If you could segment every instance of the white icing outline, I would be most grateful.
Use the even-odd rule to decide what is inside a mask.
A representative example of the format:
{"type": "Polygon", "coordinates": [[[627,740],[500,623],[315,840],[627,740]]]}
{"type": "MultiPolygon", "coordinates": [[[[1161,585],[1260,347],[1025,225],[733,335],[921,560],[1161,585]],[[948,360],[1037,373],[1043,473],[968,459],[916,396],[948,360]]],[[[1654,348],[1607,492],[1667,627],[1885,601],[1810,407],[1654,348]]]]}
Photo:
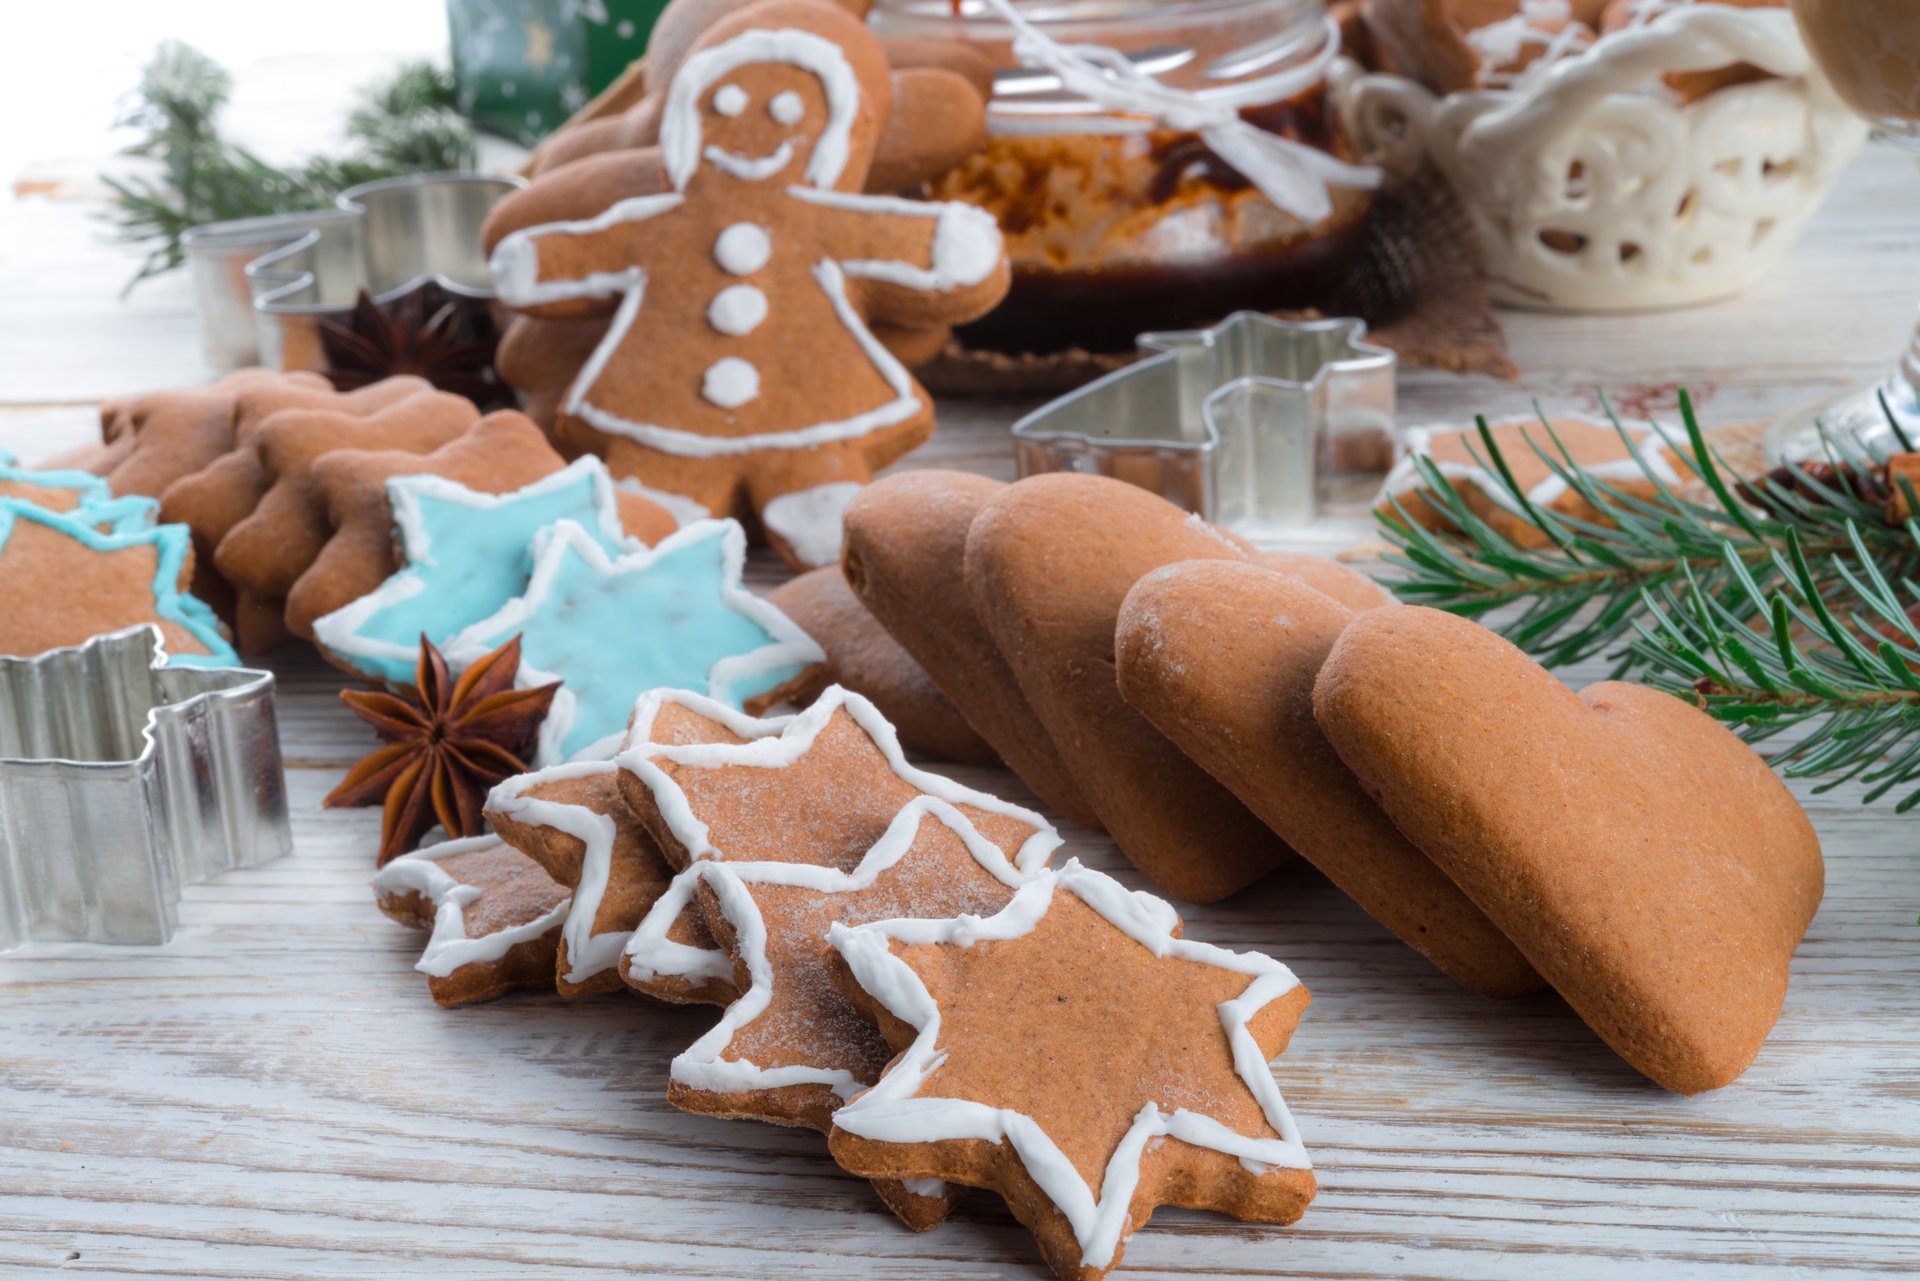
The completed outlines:
{"type": "MultiPolygon", "coordinates": [[[[737,69],[759,62],[783,63],[813,73],[824,89],[829,117],[808,158],[803,177],[808,184],[825,189],[836,184],[851,155],[851,138],[860,103],[860,84],[841,47],[824,37],[797,29],[753,29],[687,57],[669,85],[659,133],[659,149],[668,180],[676,191],[684,189],[696,170],[702,149],[699,102],[711,85],[737,69]]],[[[706,160],[714,161],[714,148],[707,148],[706,160]]],[[[792,144],[783,144],[789,159],[792,144]]]]}
{"type": "Polygon", "coordinates": [[[604,536],[619,544],[641,549],[645,545],[626,533],[621,523],[613,482],[602,461],[590,455],[514,491],[498,494],[480,492],[444,477],[428,474],[392,477],[386,483],[390,514],[400,537],[402,567],[371,592],[314,621],[315,641],[336,654],[356,658],[416,661],[419,653],[417,640],[411,645],[359,636],[358,629],[381,611],[415,597],[427,587],[417,568],[434,563],[432,539],[422,523],[420,503],[423,496],[485,512],[514,500],[545,494],[574,484],[583,473],[592,473],[596,522],[604,536]]]}
{"type": "Polygon", "coordinates": [[[760,514],[762,523],[768,533],[779,537],[802,563],[815,567],[838,563],[844,536],[843,512],[864,486],[857,481],[837,481],[776,495],[762,504],[760,514]]]}
{"type": "Polygon", "coordinates": [[[1127,891],[1120,883],[1071,859],[1059,870],[1042,870],[1016,892],[1013,902],[993,917],[963,916],[946,920],[903,919],[829,928],[828,942],[843,956],[857,982],[896,1017],[919,1029],[916,1038],[873,1087],[835,1113],[834,1127],[881,1143],[923,1143],[965,1139],[1011,1144],[1034,1181],[1072,1225],[1085,1268],[1109,1267],[1126,1227],[1143,1155],[1149,1143],[1167,1136],[1238,1158],[1255,1178],[1275,1167],[1308,1170],[1312,1166],[1290,1112],[1247,1025],[1266,1005],[1299,985],[1289,968],[1259,953],[1239,953],[1173,936],[1177,917],[1169,905],[1151,895],[1127,891]],[[1057,888],[1063,888],[1154,955],[1215,966],[1252,976],[1241,996],[1217,1006],[1237,1070],[1279,1139],[1248,1138],[1203,1114],[1182,1108],[1166,1114],[1152,1101],[1145,1103],[1108,1161],[1098,1197],[1045,1130],[1025,1114],[968,1100],[916,1095],[943,1064],[940,1012],[917,973],[889,949],[889,942],[970,946],[977,941],[1021,938],[1044,918],[1057,888]]]}
{"type": "Polygon", "coordinates": [[[682,527],[700,520],[713,518],[713,512],[703,504],[689,497],[670,491],[655,489],[642,484],[637,478],[629,476],[615,481],[615,488],[620,491],[639,495],[663,508],[675,519],[677,526],[682,527]]]}
{"type": "Polygon", "coordinates": [[[447,978],[466,965],[500,960],[516,944],[541,937],[568,912],[572,898],[563,899],[557,906],[533,920],[490,935],[470,939],[465,932],[464,907],[483,896],[483,889],[458,880],[438,865],[442,858],[507,845],[496,835],[490,834],[451,840],[399,856],[382,867],[369,881],[377,894],[419,893],[435,906],[435,917],[429,940],[414,968],[432,977],[447,978]]]}
{"type": "MultiPolygon", "coordinates": [[[[773,641],[743,654],[721,656],[708,668],[708,694],[731,699],[735,683],[786,665],[822,663],[826,657],[819,645],[777,607],[746,590],[741,582],[747,548],[744,531],[736,520],[701,520],[685,526],[650,548],[635,543],[636,550],[611,558],[575,521],[561,520],[538,531],[533,541],[533,570],[526,589],[491,616],[464,629],[443,647],[449,663],[466,664],[491,651],[506,636],[524,629],[527,621],[540,612],[570,551],[602,579],[647,572],[659,560],[689,545],[717,538],[722,539],[721,605],[766,629],[773,641]]],[[[564,675],[540,671],[523,658],[515,680],[520,689],[562,680],[539,734],[536,762],[544,766],[560,761],[560,747],[578,714],[576,701],[564,682],[564,675]]],[[[618,747],[625,731],[604,737],[572,754],[574,760],[604,759],[618,747]]]]}
{"type": "Polygon", "coordinates": [[[868,699],[837,684],[828,687],[809,707],[786,722],[777,737],[762,737],[744,744],[645,744],[622,751],[614,760],[648,787],[672,835],[693,862],[716,858],[708,827],[696,817],[682,787],[654,762],[658,759],[703,770],[728,766],[781,769],[802,759],[838,710],[844,709],[872,741],[896,776],[919,792],[930,794],[956,806],[967,805],[1035,828],[1012,861],[1023,870],[1040,865],[1062,841],[1043,815],[909,764],[894,728],[868,699]]]}
{"type": "Polygon", "coordinates": [[[549,223],[514,231],[501,240],[488,261],[498,297],[509,306],[523,307],[576,299],[627,295],[622,311],[629,305],[636,308],[646,279],[644,270],[635,265],[615,272],[593,272],[579,278],[543,280],[539,278],[537,238],[547,235],[587,235],[604,231],[619,223],[643,221],[674,209],[685,203],[685,197],[675,192],[620,199],[592,218],[549,223]]]}
{"type": "Polygon", "coordinates": [[[916,201],[898,197],[815,190],[797,186],[788,188],[788,195],[805,203],[856,213],[871,213],[935,219],[930,269],[895,260],[849,259],[839,264],[849,277],[873,279],[922,292],[940,292],[980,283],[993,273],[1002,258],[1003,240],[997,221],[986,211],[965,203],[916,201]]]}
{"type": "MultiPolygon", "coordinates": [[[[1667,449],[1685,455],[1663,428],[1652,425],[1643,430],[1628,427],[1627,435],[1646,464],[1644,469],[1632,456],[1580,466],[1582,473],[1606,481],[1642,481],[1651,476],[1676,489],[1687,483],[1665,456],[1667,449]]],[[[1462,435],[1479,444],[1476,428],[1451,424],[1422,424],[1401,429],[1404,452],[1383,483],[1382,499],[1403,497],[1426,488],[1415,459],[1429,454],[1436,437],[1462,435]]],[[[1515,516],[1525,517],[1525,511],[1492,466],[1437,460],[1428,459],[1448,481],[1471,483],[1489,500],[1515,516]]],[[[1488,424],[1491,430],[1515,427],[1539,430],[1526,432],[1554,463],[1567,467],[1546,424],[1536,417],[1513,417],[1488,424]]],[[[1527,491],[1526,500],[1536,506],[1547,506],[1569,492],[1567,481],[1550,467],[1547,475],[1527,491]]],[[[1614,423],[1581,415],[1564,413],[1554,416],[1554,421],[1573,422],[1615,433],[1614,423]]]]}
{"type": "Polygon", "coordinates": [[[697,861],[675,879],[675,890],[687,881],[682,897],[690,899],[695,883],[705,881],[735,931],[738,955],[749,976],[749,988],[725,1008],[718,1023],[671,1062],[670,1078],[692,1088],[719,1093],[737,1093],[807,1084],[825,1084],[844,1101],[868,1086],[847,1070],[802,1064],[763,1068],[745,1058],[722,1058],[736,1034],[759,1016],[772,1001],[774,976],[767,954],[767,931],[764,919],[747,886],[761,884],[803,887],[825,894],[848,893],[868,889],[910,851],[925,819],[932,818],[944,824],[960,838],[977,863],[1003,884],[1016,891],[1033,872],[1014,863],[949,801],[924,793],[905,804],[851,872],[808,863],[697,861]]]}
{"type": "MultiPolygon", "coordinates": [[[[510,778],[497,785],[487,798],[486,809],[525,824],[559,831],[582,842],[581,871],[571,899],[577,910],[569,911],[562,933],[569,967],[564,980],[576,986],[617,965],[633,931],[592,932],[594,922],[609,885],[613,852],[618,833],[616,820],[584,806],[524,794],[545,782],[589,777],[618,770],[613,760],[570,762],[510,778]]],[[[647,742],[661,706],[669,701],[723,724],[733,732],[749,738],[776,733],[792,718],[751,718],[720,702],[689,691],[661,689],[643,694],[636,703],[624,743],[629,747],[647,742]]],[[[723,952],[714,952],[718,974],[703,972],[700,977],[729,977],[732,964],[723,952]]],[[[698,955],[702,950],[674,944],[698,955]]]]}

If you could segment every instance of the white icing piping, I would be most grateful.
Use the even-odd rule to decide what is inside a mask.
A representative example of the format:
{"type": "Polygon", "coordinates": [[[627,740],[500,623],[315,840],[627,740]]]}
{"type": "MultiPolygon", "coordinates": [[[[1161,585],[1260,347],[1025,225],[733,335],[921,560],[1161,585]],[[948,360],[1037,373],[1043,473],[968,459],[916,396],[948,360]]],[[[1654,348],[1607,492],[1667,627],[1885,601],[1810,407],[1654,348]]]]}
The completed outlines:
{"type": "MultiPolygon", "coordinates": [[[[1377,168],[1351,165],[1301,143],[1263,131],[1240,117],[1238,97],[1231,93],[1203,96],[1169,87],[1111,48],[1094,45],[1062,46],[1025,19],[1009,0],[984,0],[988,8],[1014,29],[1013,54],[1023,65],[1053,73],[1065,89],[1108,111],[1148,115],[1170,129],[1196,131],[1207,145],[1256,186],[1275,206],[1313,224],[1332,213],[1328,185],[1369,189],[1379,186],[1381,174],[1377,168]]],[[[1321,51],[1301,65],[1258,82],[1261,103],[1283,100],[1319,83],[1341,47],[1338,23],[1328,16],[1321,51]]]]}
{"type": "Polygon", "coordinates": [[[1004,885],[1016,890],[1031,872],[1017,868],[997,845],[983,837],[961,811],[936,795],[920,795],[901,808],[882,835],[851,872],[805,863],[699,861],[674,882],[688,881],[687,898],[693,881],[705,880],[734,930],[738,954],[751,980],[747,991],[726,1008],[718,1024],[671,1062],[671,1078],[697,1089],[729,1093],[810,1083],[825,1084],[844,1100],[868,1085],[844,1069],[801,1064],[763,1069],[745,1058],[723,1058],[734,1036],[763,1013],[772,1000],[774,976],[767,954],[767,932],[764,919],[747,886],[757,884],[801,887],[828,894],[868,890],[912,849],[924,819],[937,820],[959,837],[975,861],[1004,885]]]}
{"type": "Polygon", "coordinates": [[[572,899],[563,900],[552,909],[533,920],[490,935],[473,938],[467,936],[463,909],[483,895],[482,889],[459,881],[438,865],[439,859],[505,845],[496,835],[487,835],[451,840],[397,857],[377,872],[369,882],[377,894],[419,893],[436,907],[435,917],[428,943],[414,969],[433,977],[447,978],[466,965],[500,960],[517,944],[541,937],[567,914],[572,899]]]}
{"type": "MultiPolygon", "coordinates": [[[[826,658],[820,646],[777,607],[744,589],[741,582],[746,552],[745,533],[736,520],[721,521],[699,521],[683,527],[650,548],[625,540],[639,549],[613,559],[574,521],[561,520],[536,532],[533,547],[534,568],[526,590],[495,613],[460,632],[444,646],[449,662],[464,665],[487,653],[505,636],[523,629],[527,621],[541,610],[570,551],[603,580],[647,570],[657,561],[690,544],[721,537],[724,568],[719,595],[724,605],[761,626],[775,639],[748,654],[723,656],[708,670],[709,694],[734,701],[733,688],[744,679],[787,665],[820,663],[826,658]]],[[[562,680],[538,739],[537,759],[544,764],[556,762],[577,714],[577,701],[560,675],[541,671],[523,660],[515,681],[520,689],[562,680]]],[[[611,734],[572,754],[576,760],[604,759],[619,747],[622,734],[611,734]]]]}
{"type": "Polygon", "coordinates": [[[497,785],[487,798],[486,809],[527,825],[555,830],[578,840],[583,848],[581,871],[562,933],[567,969],[562,978],[570,984],[581,984],[616,964],[631,932],[615,931],[593,934],[593,925],[609,882],[617,826],[613,818],[585,806],[525,795],[528,790],[546,783],[612,774],[616,768],[610,760],[568,763],[510,778],[497,785]]]}
{"type": "MultiPolygon", "coordinates": [[[[829,117],[808,159],[804,177],[813,187],[828,188],[838,181],[850,157],[852,134],[860,102],[860,84],[840,47],[822,36],[794,29],[753,29],[686,59],[669,86],[660,129],[659,147],[667,175],[675,190],[682,190],[694,174],[701,152],[700,99],[709,86],[738,68],[761,62],[784,63],[811,72],[823,85],[829,117]]],[[[714,160],[710,147],[706,159],[714,160]]]]}
{"type": "Polygon", "coordinates": [[[645,744],[621,752],[615,761],[648,787],[673,837],[694,861],[725,856],[711,845],[709,828],[697,818],[682,787],[655,762],[660,760],[704,770],[725,767],[784,768],[802,759],[837,711],[843,709],[870,738],[895,774],[910,786],[955,806],[964,805],[1016,820],[1035,829],[1013,861],[1023,872],[1043,865],[1062,840],[1042,815],[909,764],[893,727],[866,698],[835,684],[822,693],[814,703],[783,726],[778,736],[761,738],[742,744],[645,744]]]}
{"type": "Polygon", "coordinates": [[[777,495],[763,503],[760,514],[762,523],[768,532],[785,542],[796,558],[809,566],[822,566],[837,563],[843,540],[843,511],[864,487],[857,482],[839,481],[777,495]]]}
{"type": "Polygon", "coordinates": [[[828,941],[844,958],[858,983],[896,1017],[918,1028],[918,1035],[876,1085],[837,1111],[835,1127],[883,1143],[926,1143],[957,1139],[1011,1143],[1032,1178],[1070,1222],[1087,1268],[1107,1268],[1128,1224],[1128,1213],[1147,1143],[1166,1136],[1237,1157],[1255,1177],[1273,1168],[1312,1168],[1294,1121],[1246,1024],[1266,1006],[1298,985],[1291,970],[1270,958],[1176,938],[1170,930],[1178,918],[1164,901],[1126,888],[1074,860],[1057,870],[1041,870],[992,918],[963,916],[942,921],[909,919],[830,927],[828,941]],[[1153,954],[1242,972],[1252,980],[1240,996],[1217,1007],[1237,1071],[1279,1139],[1247,1137],[1202,1114],[1183,1109],[1167,1113],[1148,1100],[1108,1161],[1098,1197],[1047,1132],[1026,1114],[967,1100],[919,1095],[946,1059],[939,1045],[941,1012],[916,972],[890,950],[889,941],[970,946],[977,941],[1018,938],[1031,932],[1048,911],[1057,889],[1064,889],[1153,954]]]}
{"type": "Polygon", "coordinates": [[[847,297],[844,272],[838,264],[824,259],[811,270],[833,309],[896,396],[894,400],[840,421],[739,436],[719,436],[631,421],[589,403],[585,398],[615,349],[620,345],[638,313],[638,292],[630,294],[616,314],[605,339],[580,372],[564,411],[609,434],[622,436],[653,449],[680,456],[716,457],[769,449],[801,449],[862,436],[911,418],[923,405],[905,368],[871,335],[847,297]]]}
{"type": "Polygon", "coordinates": [[[791,161],[794,150],[791,140],[784,140],[771,154],[756,158],[742,157],[712,145],[706,146],[702,154],[710,164],[733,177],[750,182],[764,181],[781,173],[791,161]]]}
{"type": "Polygon", "coordinates": [[[847,260],[839,264],[847,276],[873,279],[924,292],[937,292],[978,284],[992,274],[1002,259],[1003,242],[997,221],[987,211],[958,202],[937,203],[900,198],[790,187],[787,194],[803,202],[858,213],[882,213],[895,216],[935,219],[930,269],[894,260],[847,260]]]}

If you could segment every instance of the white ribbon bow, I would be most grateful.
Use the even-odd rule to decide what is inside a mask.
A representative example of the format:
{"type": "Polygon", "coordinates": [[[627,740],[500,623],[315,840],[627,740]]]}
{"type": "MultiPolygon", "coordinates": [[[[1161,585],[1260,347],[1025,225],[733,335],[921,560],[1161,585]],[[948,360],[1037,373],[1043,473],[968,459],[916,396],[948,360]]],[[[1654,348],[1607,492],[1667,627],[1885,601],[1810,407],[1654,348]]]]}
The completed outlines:
{"type": "Polygon", "coordinates": [[[1374,189],[1382,178],[1377,167],[1352,165],[1299,142],[1263,131],[1241,117],[1240,107],[1280,101],[1320,82],[1340,46],[1338,24],[1329,16],[1321,51],[1306,63],[1258,81],[1259,103],[1242,103],[1229,91],[1207,98],[1166,85],[1111,48],[1097,45],[1061,45],[1018,14],[1011,0],[983,0],[987,7],[1014,29],[1013,53],[1023,66],[1052,73],[1065,89],[1107,110],[1151,116],[1170,129],[1194,131],[1217,154],[1251,182],[1274,205],[1313,225],[1333,212],[1327,186],[1374,189]]]}

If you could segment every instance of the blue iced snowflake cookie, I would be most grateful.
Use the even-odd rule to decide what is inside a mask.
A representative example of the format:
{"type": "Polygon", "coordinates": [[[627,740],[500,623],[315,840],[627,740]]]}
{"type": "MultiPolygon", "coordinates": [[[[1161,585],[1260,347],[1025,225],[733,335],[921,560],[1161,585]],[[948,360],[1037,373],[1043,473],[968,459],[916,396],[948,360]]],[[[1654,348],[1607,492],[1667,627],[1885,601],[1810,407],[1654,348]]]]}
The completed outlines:
{"type": "Polygon", "coordinates": [[[70,469],[37,469],[21,466],[13,454],[0,449],[0,497],[26,501],[49,511],[70,514],[107,533],[132,533],[155,525],[158,505],[154,499],[140,496],[115,497],[104,478],[85,471],[70,469]]]}
{"type": "Polygon", "coordinates": [[[586,457],[536,482],[506,494],[484,493],[433,474],[395,477],[386,483],[403,565],[375,591],[315,621],[314,637],[336,660],[375,679],[401,684],[412,680],[422,635],[439,644],[499,610],[526,588],[531,570],[529,551],[539,530],[565,519],[579,523],[584,536],[608,553],[621,554],[644,546],[623,532],[612,482],[599,458],[586,457]]]}
{"type": "Polygon", "coordinates": [[[610,556],[600,541],[571,521],[541,531],[533,550],[534,569],[524,593],[453,639],[447,650],[451,662],[469,662],[518,634],[521,638],[521,684],[563,681],[541,733],[537,758],[542,763],[609,755],[616,749],[631,709],[642,693],[664,687],[695,690],[737,708],[772,694],[825,658],[819,646],[773,605],[747,591],[740,582],[747,544],[741,526],[731,519],[693,522],[653,547],[610,556]]]}

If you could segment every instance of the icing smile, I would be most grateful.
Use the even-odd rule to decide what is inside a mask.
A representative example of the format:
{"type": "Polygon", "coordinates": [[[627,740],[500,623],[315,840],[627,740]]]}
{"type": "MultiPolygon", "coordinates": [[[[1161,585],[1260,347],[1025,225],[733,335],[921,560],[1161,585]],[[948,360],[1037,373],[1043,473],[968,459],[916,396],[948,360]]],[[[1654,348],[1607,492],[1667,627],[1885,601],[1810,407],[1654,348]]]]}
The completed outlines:
{"type": "Polygon", "coordinates": [[[763,180],[774,176],[786,169],[792,159],[794,150],[792,140],[781,143],[771,154],[756,158],[741,157],[711,144],[704,149],[704,157],[711,164],[732,176],[749,181],[763,180]]]}

